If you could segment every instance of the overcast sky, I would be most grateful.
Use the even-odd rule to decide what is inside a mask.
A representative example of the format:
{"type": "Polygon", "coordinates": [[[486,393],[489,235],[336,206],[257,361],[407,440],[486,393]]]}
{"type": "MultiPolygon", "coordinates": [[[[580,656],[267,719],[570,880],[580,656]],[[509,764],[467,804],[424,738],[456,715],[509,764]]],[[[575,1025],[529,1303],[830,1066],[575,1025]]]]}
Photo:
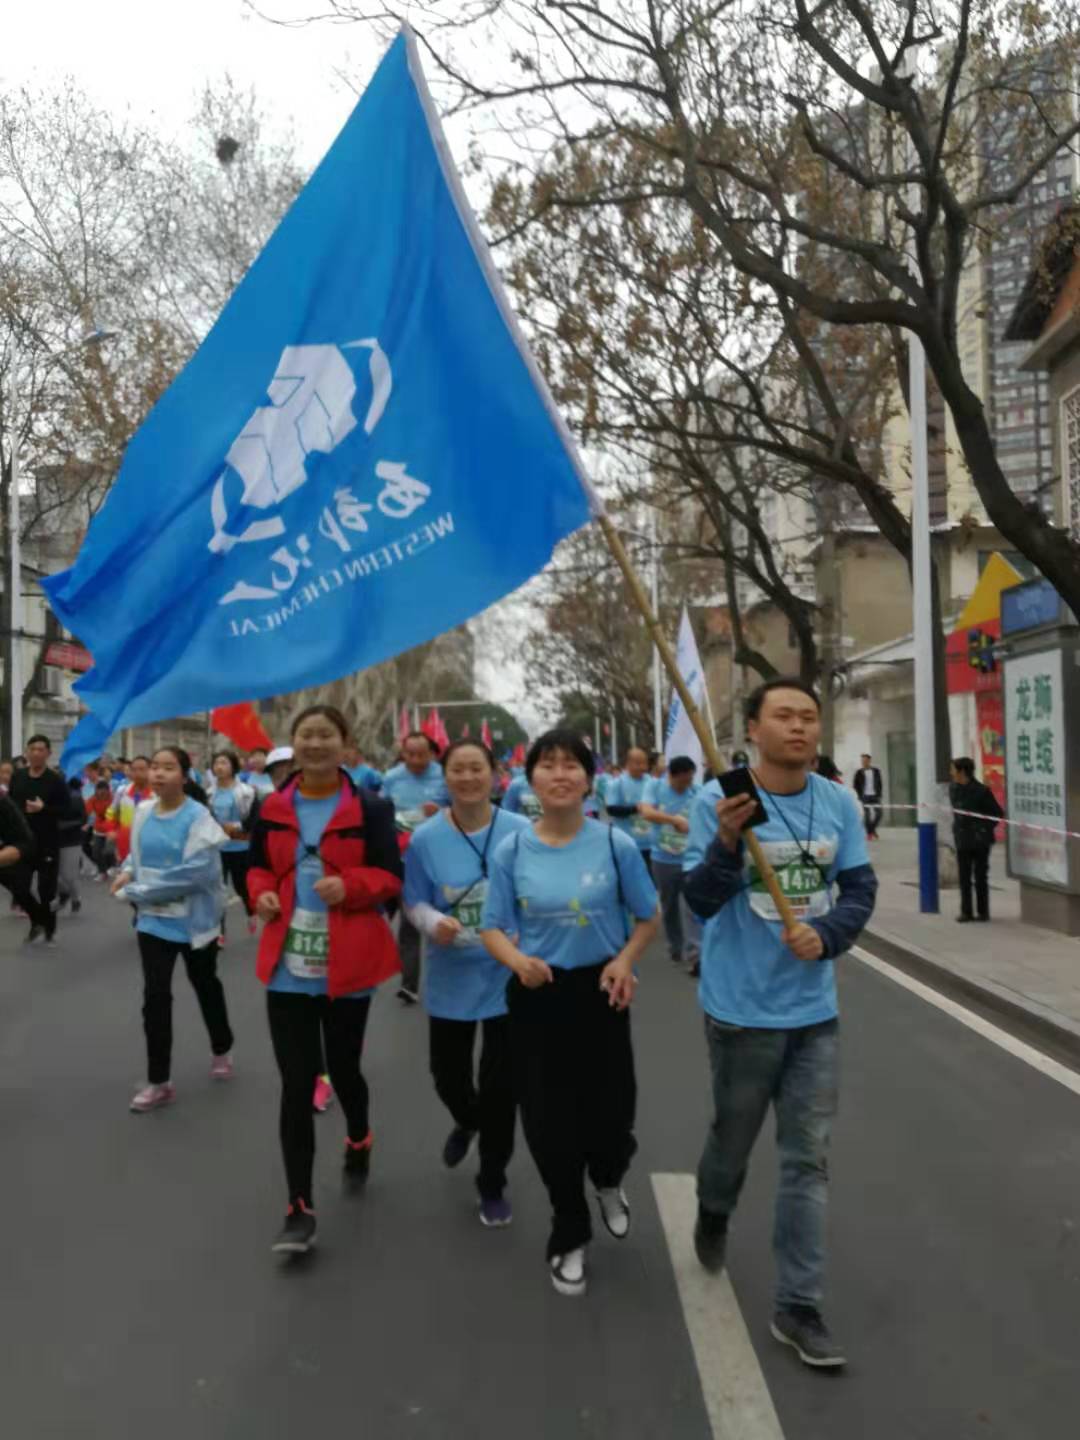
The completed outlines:
{"type": "MultiPolygon", "coordinates": [[[[258,18],[239,0],[184,0],[176,6],[149,0],[0,0],[3,7],[0,88],[52,85],[69,75],[102,106],[149,122],[170,135],[182,130],[203,87],[228,73],[242,85],[254,87],[271,115],[294,131],[302,161],[313,167],[331,143],[357,100],[350,83],[360,89],[379,61],[382,45],[366,26],[327,24],[281,28],[258,18]]],[[[533,732],[542,719],[534,697],[526,696],[521,668],[513,658],[523,623],[521,605],[509,604],[492,613],[478,633],[478,689],[509,707],[533,732]]],[[[262,0],[262,13],[287,18],[306,14],[305,0],[262,0]]]]}

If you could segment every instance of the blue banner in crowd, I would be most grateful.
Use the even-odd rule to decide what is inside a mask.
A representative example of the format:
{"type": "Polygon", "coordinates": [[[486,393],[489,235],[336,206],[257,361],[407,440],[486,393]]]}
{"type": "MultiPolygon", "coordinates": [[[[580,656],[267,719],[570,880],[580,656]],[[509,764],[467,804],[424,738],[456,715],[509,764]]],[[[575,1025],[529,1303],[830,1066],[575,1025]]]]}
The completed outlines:
{"type": "Polygon", "coordinates": [[[579,458],[514,320],[453,168],[422,76],[412,34],[404,31],[394,42],[342,132],[228,303],[208,337],[133,438],[114,486],[71,569],[44,582],[53,610],[93,653],[95,666],[76,687],[89,711],[70,738],[62,761],[67,772],[101,752],[114,730],[326,682],[387,659],[473,616],[543,568],[557,541],[589,520],[590,502],[579,458]]]}

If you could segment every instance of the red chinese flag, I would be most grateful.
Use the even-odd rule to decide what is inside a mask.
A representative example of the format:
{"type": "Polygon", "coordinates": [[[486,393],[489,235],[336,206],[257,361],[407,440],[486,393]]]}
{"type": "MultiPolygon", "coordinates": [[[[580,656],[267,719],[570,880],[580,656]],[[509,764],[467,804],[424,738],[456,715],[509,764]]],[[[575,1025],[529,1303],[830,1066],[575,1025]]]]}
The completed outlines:
{"type": "Polygon", "coordinates": [[[407,705],[403,705],[401,711],[399,722],[399,741],[403,744],[405,739],[412,730],[412,723],[410,713],[407,705]]]}
{"type": "Polygon", "coordinates": [[[437,711],[433,709],[428,712],[423,721],[420,728],[422,733],[428,736],[434,744],[439,745],[439,721],[437,711]]]}
{"type": "Polygon", "coordinates": [[[481,738],[484,745],[490,750],[493,748],[493,738],[489,723],[486,718],[483,721],[481,732],[481,738]]]}
{"type": "Polygon", "coordinates": [[[259,747],[269,750],[273,747],[273,742],[266,732],[252,702],[245,702],[215,709],[211,712],[211,725],[213,730],[229,739],[242,752],[247,753],[259,747]]]}

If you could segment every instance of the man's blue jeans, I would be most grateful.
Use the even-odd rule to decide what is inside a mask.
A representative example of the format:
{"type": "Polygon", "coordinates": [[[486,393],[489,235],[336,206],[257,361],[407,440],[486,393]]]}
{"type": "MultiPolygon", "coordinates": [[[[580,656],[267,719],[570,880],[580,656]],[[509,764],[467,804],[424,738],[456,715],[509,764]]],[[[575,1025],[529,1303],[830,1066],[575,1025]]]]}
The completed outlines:
{"type": "Polygon", "coordinates": [[[735,1209],[746,1175],[750,1155],[771,1103],[775,1105],[780,1169],[773,1242],[777,1265],[776,1306],[805,1305],[820,1307],[823,1296],[827,1186],[827,1155],[832,1121],[837,1109],[838,1073],[838,1021],[789,1030],[753,1029],[724,1024],[707,1016],[705,1022],[712,1073],[715,1112],[698,1169],[698,1199],[702,1208],[715,1215],[730,1216],[735,1209]]]}

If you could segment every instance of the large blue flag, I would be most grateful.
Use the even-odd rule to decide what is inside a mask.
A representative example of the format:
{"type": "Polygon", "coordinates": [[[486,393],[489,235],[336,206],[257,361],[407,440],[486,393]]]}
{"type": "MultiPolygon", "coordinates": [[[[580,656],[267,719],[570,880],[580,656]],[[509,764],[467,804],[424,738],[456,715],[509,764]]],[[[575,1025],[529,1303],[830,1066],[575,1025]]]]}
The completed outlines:
{"type": "Polygon", "coordinates": [[[590,495],[576,450],[521,335],[460,186],[421,72],[413,36],[406,30],[394,42],[338,138],[236,291],[199,350],[142,425],[72,568],[44,582],[54,611],[94,654],[95,666],[76,687],[89,711],[72,733],[62,761],[67,771],[100,752],[115,729],[323,683],[391,657],[473,616],[544,567],[557,541],[589,520],[590,495]]]}

